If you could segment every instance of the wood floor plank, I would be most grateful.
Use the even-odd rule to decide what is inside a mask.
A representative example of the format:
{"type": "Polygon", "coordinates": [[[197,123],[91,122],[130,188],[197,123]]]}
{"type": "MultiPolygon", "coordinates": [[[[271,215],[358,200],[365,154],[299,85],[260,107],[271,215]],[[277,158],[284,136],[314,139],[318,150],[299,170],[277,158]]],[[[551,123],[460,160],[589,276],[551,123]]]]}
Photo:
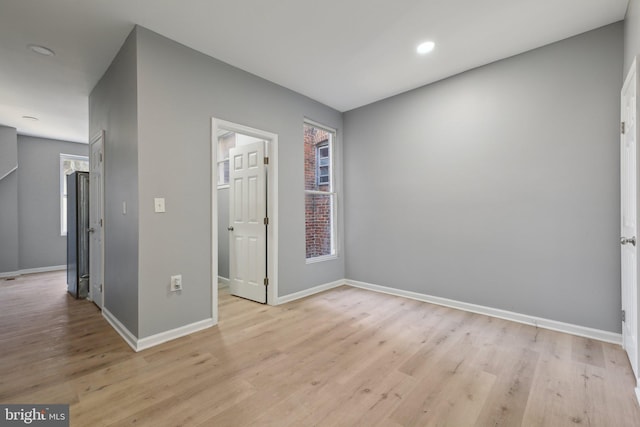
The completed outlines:
{"type": "Polygon", "coordinates": [[[72,384],[65,382],[43,387],[31,388],[3,398],[0,402],[6,404],[38,404],[44,402],[51,404],[73,404],[79,402],[79,397],[72,384]]]}
{"type": "Polygon", "coordinates": [[[223,383],[216,383],[205,377],[181,390],[181,392],[133,414],[116,421],[111,425],[118,426],[147,424],[156,426],[169,425],[174,426],[185,425],[197,425],[203,422],[228,408],[233,406],[251,396],[255,393],[255,389],[245,381],[235,380],[223,383]],[[195,402],[206,402],[206,404],[199,404],[195,402]]]}
{"type": "Polygon", "coordinates": [[[273,308],[233,297],[224,288],[219,292],[219,325],[135,354],[89,302],[72,299],[65,291],[65,272],[54,272],[19,277],[11,281],[0,280],[0,403],[70,403],[71,426],[290,426],[560,426],[592,425],[640,426],[640,408],[634,393],[635,381],[625,354],[619,346],[448,308],[344,286],[273,308]]]}
{"type": "Polygon", "coordinates": [[[387,417],[415,387],[416,380],[394,369],[387,374],[381,373],[377,375],[361,375],[355,378],[349,383],[341,387],[343,394],[338,395],[331,389],[324,390],[325,400],[325,409],[318,411],[302,419],[298,425],[345,426],[371,426],[381,419],[387,417]]]}
{"type": "Polygon", "coordinates": [[[602,343],[591,339],[575,336],[577,337],[573,337],[573,348],[572,356],[574,360],[584,363],[599,367],[604,367],[604,355],[602,343]]]}
{"type": "MultiPolygon", "coordinates": [[[[379,426],[388,426],[397,424],[389,418],[391,413],[404,401],[415,388],[417,381],[413,378],[407,378],[406,374],[401,373],[397,371],[392,371],[385,379],[379,388],[379,393],[371,394],[367,402],[368,406],[362,410],[349,416],[354,420],[352,425],[360,427],[379,426]]],[[[351,411],[348,407],[341,406],[340,409],[344,412],[351,411]]]]}
{"type": "Polygon", "coordinates": [[[440,397],[443,389],[448,382],[453,381],[459,376],[464,376],[466,368],[472,363],[473,358],[477,356],[478,349],[471,348],[472,351],[463,351],[464,344],[451,346],[451,350],[436,357],[432,357],[432,363],[429,370],[419,377],[419,383],[389,417],[393,421],[405,426],[419,426],[429,420],[430,416],[440,397]]]}
{"type": "Polygon", "coordinates": [[[491,425],[508,427],[517,425],[521,425],[529,395],[534,375],[540,355],[536,352],[523,348],[510,354],[503,350],[502,362],[504,367],[498,374],[494,385],[483,409],[474,425],[479,426],[491,425]]]}
{"type": "Polygon", "coordinates": [[[444,386],[439,399],[433,407],[425,420],[417,425],[432,426],[448,426],[453,427],[474,425],[485,404],[496,381],[496,377],[486,372],[470,368],[464,376],[455,377],[444,386]]]}

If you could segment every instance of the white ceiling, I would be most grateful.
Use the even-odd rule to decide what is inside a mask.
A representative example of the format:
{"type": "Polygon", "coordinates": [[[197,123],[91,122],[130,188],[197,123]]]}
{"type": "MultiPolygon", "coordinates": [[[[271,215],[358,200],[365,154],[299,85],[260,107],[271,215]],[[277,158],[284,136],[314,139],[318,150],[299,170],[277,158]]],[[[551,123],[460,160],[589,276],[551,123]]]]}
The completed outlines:
{"type": "Polygon", "coordinates": [[[245,0],[0,0],[0,124],[17,128],[19,133],[86,143],[88,134],[88,95],[105,71],[134,25],[138,24],[195,49],[310,97],[341,111],[346,111],[472,68],[624,19],[629,0],[245,0]],[[431,54],[421,57],[415,54],[415,45],[424,40],[434,40],[437,46],[431,54]],[[57,52],[54,57],[39,56],[26,48],[31,43],[47,46],[57,52]],[[39,117],[37,122],[24,120],[23,115],[39,117]]]}

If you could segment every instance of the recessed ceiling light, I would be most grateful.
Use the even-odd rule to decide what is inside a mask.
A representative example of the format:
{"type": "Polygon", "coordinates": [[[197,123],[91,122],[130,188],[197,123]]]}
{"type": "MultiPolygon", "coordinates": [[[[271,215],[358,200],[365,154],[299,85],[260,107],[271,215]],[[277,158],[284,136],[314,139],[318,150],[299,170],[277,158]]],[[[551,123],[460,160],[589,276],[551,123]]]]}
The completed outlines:
{"type": "Polygon", "coordinates": [[[24,115],[21,117],[26,120],[33,121],[38,121],[39,119],[37,117],[24,115]]]}
{"type": "Polygon", "coordinates": [[[44,46],[33,44],[27,45],[30,50],[36,53],[46,56],[54,56],[55,52],[51,49],[48,48],[44,46]]]}
{"type": "Polygon", "coordinates": [[[435,45],[435,43],[431,41],[427,41],[422,43],[417,46],[417,52],[422,55],[430,52],[434,49],[435,45]]]}

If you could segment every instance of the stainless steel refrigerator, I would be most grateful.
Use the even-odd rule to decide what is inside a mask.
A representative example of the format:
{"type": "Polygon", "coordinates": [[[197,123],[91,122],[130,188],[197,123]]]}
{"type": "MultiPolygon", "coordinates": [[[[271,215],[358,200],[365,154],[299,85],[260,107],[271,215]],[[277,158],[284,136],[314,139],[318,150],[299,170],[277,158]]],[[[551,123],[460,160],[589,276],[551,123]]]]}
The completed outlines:
{"type": "Polygon", "coordinates": [[[68,292],[76,298],[87,298],[89,289],[89,172],[74,172],[67,177],[67,278],[68,292]]]}

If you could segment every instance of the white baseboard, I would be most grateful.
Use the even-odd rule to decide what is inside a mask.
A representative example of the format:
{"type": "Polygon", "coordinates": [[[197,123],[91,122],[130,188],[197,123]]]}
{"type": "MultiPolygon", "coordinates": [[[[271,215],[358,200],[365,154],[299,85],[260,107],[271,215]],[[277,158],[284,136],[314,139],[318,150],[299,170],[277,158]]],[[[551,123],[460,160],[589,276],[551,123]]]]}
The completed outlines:
{"type": "Polygon", "coordinates": [[[220,276],[218,276],[218,288],[224,288],[229,287],[230,280],[227,278],[220,276]]]}
{"type": "Polygon", "coordinates": [[[213,319],[209,318],[170,330],[137,340],[137,351],[141,351],[148,348],[161,344],[165,342],[191,334],[201,330],[206,329],[215,325],[213,319]]]}
{"type": "Polygon", "coordinates": [[[636,387],[635,390],[636,395],[639,405],[640,403],[640,387],[636,387]]]}
{"type": "Polygon", "coordinates": [[[214,319],[207,319],[147,337],[139,339],[132,333],[111,313],[105,308],[102,309],[103,316],[131,348],[136,352],[144,350],[169,341],[210,327],[215,325],[214,319]]]}
{"type": "Polygon", "coordinates": [[[104,306],[102,309],[102,315],[107,321],[114,329],[134,351],[138,351],[137,348],[137,338],[111,313],[104,306]]]}
{"type": "Polygon", "coordinates": [[[326,290],[332,289],[346,284],[346,280],[343,279],[324,284],[319,285],[305,290],[283,296],[278,298],[276,305],[279,305],[309,296],[322,292],[326,290]]]}
{"type": "Polygon", "coordinates": [[[67,266],[65,265],[59,265],[57,266],[53,266],[25,269],[12,272],[6,272],[0,273],[0,278],[11,277],[15,277],[28,274],[32,274],[46,272],[66,270],[67,266]]]}
{"type": "Polygon", "coordinates": [[[489,316],[556,331],[584,337],[620,345],[622,344],[622,335],[620,334],[547,319],[484,306],[462,302],[454,300],[408,291],[391,288],[353,280],[345,280],[346,284],[355,287],[421,301],[489,316]]]}
{"type": "Polygon", "coordinates": [[[59,266],[54,266],[35,268],[19,270],[21,274],[30,274],[46,272],[57,271],[65,270],[67,269],[67,265],[57,265],[59,266]]]}
{"type": "MultiPolygon", "coordinates": [[[[620,334],[557,321],[513,312],[444,298],[357,281],[343,279],[317,286],[278,298],[276,306],[293,301],[344,285],[416,300],[507,320],[565,333],[620,345],[622,344],[622,335],[620,334]]],[[[154,346],[210,327],[216,324],[213,319],[207,319],[147,337],[138,339],[107,310],[103,308],[103,315],[134,351],[140,351],[154,346]]],[[[636,392],[640,403],[640,388],[636,388],[636,392]]]]}
{"type": "Polygon", "coordinates": [[[11,272],[6,272],[0,273],[0,278],[17,277],[21,275],[21,272],[19,271],[15,271],[11,272]]]}

